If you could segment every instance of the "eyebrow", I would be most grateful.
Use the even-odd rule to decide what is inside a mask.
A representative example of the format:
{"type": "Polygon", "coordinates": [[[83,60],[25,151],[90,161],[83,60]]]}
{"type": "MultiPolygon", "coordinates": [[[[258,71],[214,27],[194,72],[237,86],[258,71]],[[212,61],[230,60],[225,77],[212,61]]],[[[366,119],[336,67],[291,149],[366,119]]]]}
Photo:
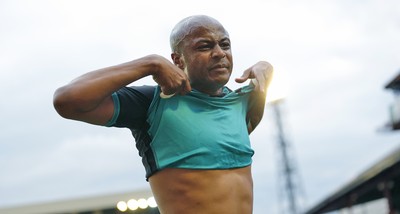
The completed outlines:
{"type": "MultiPolygon", "coordinates": [[[[211,41],[213,42],[215,40],[211,39],[205,37],[201,37],[197,39],[193,39],[195,45],[196,44],[203,42],[208,43],[211,41]]],[[[222,42],[226,41],[230,42],[230,41],[229,37],[225,37],[220,40],[218,40],[218,42],[222,42]]]]}

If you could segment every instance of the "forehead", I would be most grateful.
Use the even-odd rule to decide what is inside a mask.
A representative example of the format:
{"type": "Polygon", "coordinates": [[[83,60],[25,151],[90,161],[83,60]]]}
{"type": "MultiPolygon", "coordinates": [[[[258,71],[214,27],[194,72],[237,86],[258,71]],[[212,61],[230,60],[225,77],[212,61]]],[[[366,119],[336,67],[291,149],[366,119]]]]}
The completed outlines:
{"type": "Polygon", "coordinates": [[[190,30],[189,28],[185,37],[184,41],[187,45],[189,43],[194,43],[205,40],[216,41],[220,41],[222,40],[229,39],[229,36],[227,32],[221,25],[215,24],[210,24],[206,25],[190,26],[190,30]]]}

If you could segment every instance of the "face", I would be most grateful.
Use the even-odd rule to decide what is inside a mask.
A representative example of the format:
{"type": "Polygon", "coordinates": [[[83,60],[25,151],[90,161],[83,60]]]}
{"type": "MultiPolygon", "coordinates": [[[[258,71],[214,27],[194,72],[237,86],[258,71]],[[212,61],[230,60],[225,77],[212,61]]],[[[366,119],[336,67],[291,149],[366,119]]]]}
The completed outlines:
{"type": "Polygon", "coordinates": [[[177,59],[174,59],[175,64],[186,72],[190,80],[192,87],[202,92],[210,94],[217,94],[221,92],[222,88],[228,81],[232,72],[232,66],[233,66],[230,40],[228,34],[222,26],[218,24],[208,24],[206,25],[192,27],[189,32],[191,32],[183,39],[181,46],[181,53],[175,55],[177,59]]]}

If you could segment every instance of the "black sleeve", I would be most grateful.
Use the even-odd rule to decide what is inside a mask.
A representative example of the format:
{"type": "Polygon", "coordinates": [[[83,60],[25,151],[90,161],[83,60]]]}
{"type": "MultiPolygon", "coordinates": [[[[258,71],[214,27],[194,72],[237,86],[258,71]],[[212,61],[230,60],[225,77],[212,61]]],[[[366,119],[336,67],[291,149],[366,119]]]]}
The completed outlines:
{"type": "Polygon", "coordinates": [[[110,126],[119,127],[126,127],[132,129],[137,129],[141,127],[146,121],[147,117],[147,112],[154,96],[155,86],[131,86],[127,87],[124,87],[117,91],[116,94],[118,98],[119,103],[115,103],[116,109],[116,121],[110,126]]]}

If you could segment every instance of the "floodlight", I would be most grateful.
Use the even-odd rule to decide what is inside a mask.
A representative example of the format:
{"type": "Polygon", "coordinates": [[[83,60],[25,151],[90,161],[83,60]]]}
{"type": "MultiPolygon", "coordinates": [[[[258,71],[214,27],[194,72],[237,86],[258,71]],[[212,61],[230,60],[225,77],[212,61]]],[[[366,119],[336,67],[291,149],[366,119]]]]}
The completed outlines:
{"type": "Polygon", "coordinates": [[[122,212],[123,212],[127,211],[128,207],[126,203],[127,202],[121,201],[117,203],[117,209],[121,211],[122,212]]]}

